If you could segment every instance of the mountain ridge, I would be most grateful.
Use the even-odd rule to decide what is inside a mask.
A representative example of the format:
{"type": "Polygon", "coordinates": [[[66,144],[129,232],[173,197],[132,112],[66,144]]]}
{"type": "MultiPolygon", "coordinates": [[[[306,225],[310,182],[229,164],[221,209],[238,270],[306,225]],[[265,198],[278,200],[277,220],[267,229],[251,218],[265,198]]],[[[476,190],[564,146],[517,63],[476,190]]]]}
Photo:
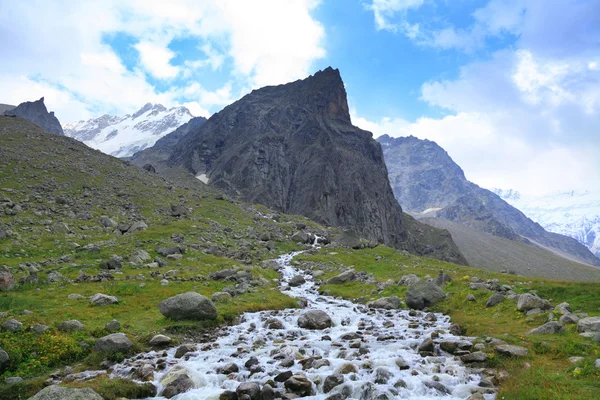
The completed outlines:
{"type": "Polygon", "coordinates": [[[528,218],[525,214],[508,203],[492,192],[467,180],[462,170],[451,158],[446,151],[434,142],[411,137],[392,138],[385,134],[377,139],[382,144],[391,184],[396,197],[408,212],[419,217],[438,217],[457,222],[475,229],[501,237],[526,243],[538,242],[542,244],[570,254],[583,262],[600,267],[600,260],[583,245],[572,238],[547,231],[540,225],[528,218]]]}
{"type": "Polygon", "coordinates": [[[41,97],[39,100],[31,102],[27,101],[20,104],[16,107],[9,109],[4,112],[4,116],[20,117],[35,124],[48,132],[62,136],[64,136],[64,132],[60,122],[54,114],[54,112],[48,112],[48,111],[44,103],[44,97],[41,97]]]}

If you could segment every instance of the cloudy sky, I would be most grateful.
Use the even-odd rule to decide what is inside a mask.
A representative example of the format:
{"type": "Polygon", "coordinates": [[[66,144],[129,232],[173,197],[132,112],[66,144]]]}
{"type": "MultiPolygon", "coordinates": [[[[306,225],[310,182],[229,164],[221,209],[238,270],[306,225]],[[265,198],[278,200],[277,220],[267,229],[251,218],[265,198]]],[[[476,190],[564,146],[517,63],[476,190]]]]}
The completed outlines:
{"type": "Polygon", "coordinates": [[[354,124],[380,135],[402,136],[411,135],[435,141],[447,150],[471,180],[485,187],[511,188],[534,194],[570,189],[600,191],[600,0],[170,0],[88,1],[82,0],[0,1],[0,103],[15,104],[45,96],[47,106],[65,123],[109,113],[117,115],[134,112],[147,102],[187,106],[194,115],[208,116],[257,87],[300,79],[330,65],[340,69],[347,89],[354,124]]]}

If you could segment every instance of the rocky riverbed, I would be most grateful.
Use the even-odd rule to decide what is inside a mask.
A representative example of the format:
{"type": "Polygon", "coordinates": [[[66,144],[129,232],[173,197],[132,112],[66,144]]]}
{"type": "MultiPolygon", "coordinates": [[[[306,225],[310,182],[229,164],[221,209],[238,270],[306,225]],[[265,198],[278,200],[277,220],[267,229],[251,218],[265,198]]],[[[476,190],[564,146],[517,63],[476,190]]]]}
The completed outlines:
{"type": "Polygon", "coordinates": [[[152,382],[158,389],[159,398],[194,399],[236,399],[263,400],[275,398],[340,399],[430,399],[442,397],[448,399],[494,399],[494,390],[484,386],[478,371],[464,365],[458,357],[442,351],[432,342],[454,342],[467,347],[473,346],[469,342],[450,333],[450,319],[445,315],[417,311],[376,309],[319,294],[311,276],[293,267],[289,262],[299,253],[291,253],[277,259],[282,277],[280,289],[302,301],[306,308],[245,314],[238,325],[224,328],[215,342],[201,345],[189,344],[168,350],[141,354],[114,367],[113,375],[152,382]]]}

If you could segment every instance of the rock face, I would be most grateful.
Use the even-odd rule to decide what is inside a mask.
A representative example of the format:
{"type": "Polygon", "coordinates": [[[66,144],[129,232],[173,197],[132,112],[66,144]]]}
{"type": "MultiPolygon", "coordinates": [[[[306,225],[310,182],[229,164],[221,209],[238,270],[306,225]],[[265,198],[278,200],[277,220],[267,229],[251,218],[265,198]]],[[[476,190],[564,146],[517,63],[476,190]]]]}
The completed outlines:
{"type": "Polygon", "coordinates": [[[165,316],[174,320],[194,320],[215,319],[217,316],[217,310],[211,300],[204,296],[194,292],[189,292],[180,294],[167,299],[159,303],[159,311],[165,316]]]}
{"type": "Polygon", "coordinates": [[[48,111],[44,103],[44,97],[34,102],[25,102],[14,108],[5,112],[4,115],[20,117],[37,125],[47,131],[47,132],[59,135],[64,135],[62,127],[60,123],[53,113],[48,111]]]}
{"type": "Polygon", "coordinates": [[[261,203],[281,212],[304,215],[315,221],[331,226],[351,228],[372,242],[380,242],[418,254],[426,254],[450,261],[466,263],[448,233],[424,226],[403,213],[391,190],[380,145],[373,139],[371,133],[355,127],[351,123],[344,85],[337,70],[328,68],[305,79],[283,85],[266,87],[252,92],[213,116],[198,129],[184,136],[178,143],[168,161],[170,166],[182,166],[210,184],[251,203],[261,203]]]}
{"type": "Polygon", "coordinates": [[[453,221],[493,235],[525,243],[532,241],[566,252],[582,261],[600,267],[600,261],[590,250],[573,238],[549,232],[528,218],[520,211],[509,204],[496,194],[488,190],[479,187],[466,179],[462,170],[450,157],[447,152],[434,142],[411,137],[392,138],[385,134],[377,139],[382,145],[390,181],[394,194],[406,212],[422,216],[437,217],[453,221]]]}
{"type": "Polygon", "coordinates": [[[446,298],[446,295],[443,290],[432,282],[424,281],[420,281],[409,286],[405,300],[408,307],[416,309],[422,309],[426,307],[429,307],[446,298]]]}
{"type": "Polygon", "coordinates": [[[45,388],[29,399],[30,400],[103,400],[103,398],[93,390],[90,388],[79,389],[64,387],[56,385],[52,385],[45,388]]]}

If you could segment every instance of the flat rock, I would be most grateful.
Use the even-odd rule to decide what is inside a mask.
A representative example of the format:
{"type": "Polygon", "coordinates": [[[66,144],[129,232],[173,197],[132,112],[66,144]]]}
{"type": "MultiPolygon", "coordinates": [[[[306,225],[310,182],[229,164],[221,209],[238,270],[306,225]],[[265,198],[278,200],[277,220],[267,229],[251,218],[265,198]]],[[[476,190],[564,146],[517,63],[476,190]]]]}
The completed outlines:
{"type": "Polygon", "coordinates": [[[563,331],[563,329],[562,325],[558,322],[554,321],[551,321],[539,327],[533,329],[527,332],[528,335],[535,334],[554,334],[559,333],[563,331]]]}
{"type": "Polygon", "coordinates": [[[29,399],[30,400],[104,400],[100,395],[90,388],[79,389],[64,387],[56,385],[52,385],[45,388],[29,399]]]}
{"type": "Polygon", "coordinates": [[[500,345],[496,345],[496,349],[500,354],[507,355],[515,357],[524,357],[528,355],[528,349],[524,347],[512,345],[504,344],[500,345]]]}

